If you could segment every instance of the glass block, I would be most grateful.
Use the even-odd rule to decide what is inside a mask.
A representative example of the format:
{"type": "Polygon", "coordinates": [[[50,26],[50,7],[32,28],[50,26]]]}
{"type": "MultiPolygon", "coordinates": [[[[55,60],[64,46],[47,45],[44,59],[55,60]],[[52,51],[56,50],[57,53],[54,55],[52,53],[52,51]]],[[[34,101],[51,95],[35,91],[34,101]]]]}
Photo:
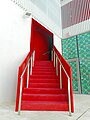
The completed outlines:
{"type": "Polygon", "coordinates": [[[80,60],[80,67],[81,79],[82,93],[85,94],[90,94],[90,59],[86,60],[88,59],[82,59],[84,60],[80,60]]]}
{"type": "Polygon", "coordinates": [[[62,40],[62,42],[63,54],[64,58],[68,60],[68,59],[77,58],[78,57],[77,53],[77,49],[76,36],[73,37],[65,39],[62,40]]]}
{"type": "Polygon", "coordinates": [[[82,34],[81,34],[77,36],[78,42],[78,46],[79,52],[78,50],[79,54],[79,58],[90,58],[90,32],[82,34]]]}
{"type": "Polygon", "coordinates": [[[73,89],[74,91],[78,91],[78,85],[77,72],[76,62],[69,62],[69,63],[72,68],[72,72],[73,84],[73,89]]]}

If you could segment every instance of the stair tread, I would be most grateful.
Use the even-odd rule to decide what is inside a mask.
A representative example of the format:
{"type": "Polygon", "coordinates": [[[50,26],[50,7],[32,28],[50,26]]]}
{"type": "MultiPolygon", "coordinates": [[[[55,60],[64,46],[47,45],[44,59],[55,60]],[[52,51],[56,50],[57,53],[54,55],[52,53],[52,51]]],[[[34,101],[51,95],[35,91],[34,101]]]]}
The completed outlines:
{"type": "Polygon", "coordinates": [[[43,80],[59,80],[57,76],[57,78],[32,78],[32,76],[30,76],[30,80],[38,80],[36,79],[43,80]]]}
{"type": "Polygon", "coordinates": [[[24,90],[38,90],[36,91],[40,90],[44,91],[42,90],[47,91],[61,91],[59,92],[63,91],[61,92],[66,91],[65,89],[55,88],[24,88],[24,90]]]}
{"type": "Polygon", "coordinates": [[[37,84],[39,80],[40,81],[43,83],[43,81],[46,82],[52,82],[50,83],[55,82],[59,82],[59,80],[57,79],[30,79],[30,82],[35,82],[36,83],[37,81],[37,84]]]}
{"type": "Polygon", "coordinates": [[[45,78],[50,78],[55,79],[53,78],[58,78],[58,76],[54,75],[38,75],[40,74],[37,75],[33,74],[35,75],[31,75],[30,78],[35,77],[35,78],[38,77],[39,79],[39,77],[44,79],[45,78]]]}
{"type": "Polygon", "coordinates": [[[21,105],[21,109],[24,110],[28,110],[33,111],[31,110],[36,111],[68,111],[68,103],[66,102],[56,102],[52,101],[54,102],[48,101],[42,101],[44,102],[40,101],[29,101],[31,102],[27,101],[22,101],[21,105]]]}
{"type": "Polygon", "coordinates": [[[60,93],[56,94],[31,94],[23,93],[23,95],[36,96],[67,96],[67,94],[58,94],[60,93]]]}
{"type": "Polygon", "coordinates": [[[65,94],[66,92],[66,90],[62,89],[64,90],[62,90],[58,88],[24,88],[24,91],[22,92],[29,94],[33,93],[31,94],[35,93],[33,94],[59,94],[57,93],[61,94],[65,94]]]}
{"type": "Polygon", "coordinates": [[[37,83],[36,82],[34,83],[31,82],[30,84],[42,84],[46,85],[44,84],[50,84],[48,85],[53,84],[60,84],[58,82],[56,83],[50,83],[52,82],[48,83],[42,83],[44,82],[40,83],[37,82],[37,83]]]}
{"type": "Polygon", "coordinates": [[[26,89],[35,89],[39,90],[37,89],[44,90],[58,90],[62,91],[66,89],[54,88],[23,88],[26,89]]]}
{"type": "Polygon", "coordinates": [[[66,101],[27,101],[23,100],[22,102],[24,103],[24,102],[28,103],[27,102],[29,103],[36,104],[40,103],[38,104],[68,104],[68,102],[66,101]]]}

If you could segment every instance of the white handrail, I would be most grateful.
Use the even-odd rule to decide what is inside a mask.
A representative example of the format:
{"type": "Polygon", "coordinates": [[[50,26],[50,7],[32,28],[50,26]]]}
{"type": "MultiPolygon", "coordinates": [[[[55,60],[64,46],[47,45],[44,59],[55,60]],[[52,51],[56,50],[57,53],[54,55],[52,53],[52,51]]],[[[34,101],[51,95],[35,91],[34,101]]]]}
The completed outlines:
{"type": "MultiPolygon", "coordinates": [[[[53,50],[54,54],[53,52],[54,56],[54,61],[53,59],[54,63],[55,66],[55,55],[56,57],[56,68],[57,66],[57,58],[58,60],[60,64],[60,65],[64,71],[68,79],[68,97],[69,109],[69,116],[71,116],[71,102],[70,89],[70,78],[64,67],[61,62],[59,58],[54,49],[53,50]]],[[[61,85],[62,83],[62,81],[60,80],[61,85]]],[[[59,76],[61,77],[61,75],[59,76]]],[[[60,69],[61,69],[61,68],[60,67],[60,69]]],[[[57,71],[57,70],[56,69],[56,71],[57,71]]],[[[60,70],[60,72],[61,72],[61,71],[60,70]]],[[[60,79],[61,79],[62,78],[60,78],[60,79]]],[[[62,85],[61,86],[62,88],[62,85]]]]}
{"type": "MultiPolygon", "coordinates": [[[[30,63],[35,62],[33,61],[32,61],[33,53],[34,55],[35,58],[35,56],[35,52],[34,50],[26,65],[20,77],[20,81],[21,79],[20,84],[20,93],[19,98],[18,111],[18,115],[20,115],[21,105],[22,93],[23,81],[23,77],[28,67],[27,78],[27,85],[26,85],[28,89],[29,80],[29,76],[30,70],[29,72],[30,68],[29,70],[30,62],[31,61],[33,62],[30,63]]],[[[32,66],[33,67],[31,63],[31,70],[32,70],[32,66]]],[[[34,58],[34,61],[36,59],[34,58]]],[[[34,65],[34,64],[33,63],[33,65],[34,65]]],[[[31,73],[32,73],[32,72],[31,71],[31,73]]]]}
{"type": "Polygon", "coordinates": [[[28,61],[28,67],[27,78],[27,87],[28,89],[29,80],[29,76],[30,73],[29,68],[30,70],[29,66],[30,68],[30,63],[28,61]]]}

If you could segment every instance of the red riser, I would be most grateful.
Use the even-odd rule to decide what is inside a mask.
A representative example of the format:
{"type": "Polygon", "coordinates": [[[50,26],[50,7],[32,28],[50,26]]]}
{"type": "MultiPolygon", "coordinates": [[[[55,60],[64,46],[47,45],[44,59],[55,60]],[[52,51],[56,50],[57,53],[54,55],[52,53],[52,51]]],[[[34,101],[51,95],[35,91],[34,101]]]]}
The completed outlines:
{"type": "Polygon", "coordinates": [[[55,68],[46,66],[45,67],[41,66],[36,67],[36,66],[32,69],[37,70],[51,70],[49,71],[54,70],[55,70],[55,68]]]}
{"type": "Polygon", "coordinates": [[[67,101],[67,99],[68,99],[66,94],[23,94],[22,96],[22,100],[27,101],[37,101],[35,100],[40,101],[67,101]]]}
{"type": "Polygon", "coordinates": [[[53,61],[36,61],[33,63],[38,64],[53,64],[53,61]]]}
{"type": "Polygon", "coordinates": [[[30,76],[30,79],[33,78],[37,79],[35,78],[40,78],[45,79],[43,78],[47,79],[45,78],[50,79],[55,79],[59,78],[55,75],[34,75],[30,76]]]}
{"type": "Polygon", "coordinates": [[[31,110],[36,111],[68,111],[68,103],[66,102],[49,102],[35,101],[23,101],[21,105],[21,110],[28,110],[33,111],[31,110]]]}
{"type": "Polygon", "coordinates": [[[53,88],[49,89],[51,88],[44,88],[46,89],[42,88],[24,88],[23,93],[30,94],[65,94],[66,92],[65,90],[61,90],[58,88],[59,89],[53,88]]]}
{"type": "Polygon", "coordinates": [[[55,68],[51,65],[36,65],[33,67],[38,68],[48,68],[46,69],[51,68],[55,68]]]}
{"type": "Polygon", "coordinates": [[[52,66],[53,68],[53,63],[36,63],[33,65],[38,66],[52,66]]]}
{"type": "Polygon", "coordinates": [[[59,80],[51,79],[30,79],[30,83],[59,83],[59,80]]]}
{"type": "Polygon", "coordinates": [[[56,72],[56,70],[54,69],[42,69],[38,68],[40,69],[33,68],[33,72],[56,72]]]}
{"type": "Polygon", "coordinates": [[[29,87],[34,88],[59,88],[59,84],[57,83],[31,83],[30,82],[29,87]]]}
{"type": "Polygon", "coordinates": [[[53,80],[58,81],[60,79],[56,78],[49,78],[51,79],[45,78],[34,78],[31,76],[30,75],[30,80],[43,80],[41,81],[45,80],[48,81],[48,80],[52,81],[53,80]]]}
{"type": "Polygon", "coordinates": [[[43,75],[41,74],[48,75],[56,75],[56,72],[52,72],[54,71],[50,72],[40,71],[34,71],[33,70],[32,75],[43,75]]]}

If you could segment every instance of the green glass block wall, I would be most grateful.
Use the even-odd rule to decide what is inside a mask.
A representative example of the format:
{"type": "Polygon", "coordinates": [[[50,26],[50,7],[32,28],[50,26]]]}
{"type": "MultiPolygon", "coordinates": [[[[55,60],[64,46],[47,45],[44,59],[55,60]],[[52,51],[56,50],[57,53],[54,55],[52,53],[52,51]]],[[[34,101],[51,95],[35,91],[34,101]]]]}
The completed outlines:
{"type": "Polygon", "coordinates": [[[62,40],[62,47],[63,51],[62,49],[63,53],[64,58],[68,60],[68,59],[77,58],[78,57],[77,54],[77,49],[76,36],[62,40]]]}
{"type": "MultiPolygon", "coordinates": [[[[84,94],[90,94],[90,32],[86,32],[88,33],[85,33],[69,38],[62,40],[62,49],[63,53],[62,51],[64,57],[66,60],[70,60],[70,61],[77,58],[79,59],[79,66],[78,66],[80,74],[79,79],[80,77],[80,83],[79,81],[81,88],[81,92],[84,94]]],[[[78,89],[78,84],[77,77],[74,76],[77,76],[77,72],[75,71],[77,71],[76,67],[76,63],[75,62],[71,62],[70,64],[72,68],[73,72],[73,85],[74,91],[77,91],[78,89]]]]}
{"type": "Polygon", "coordinates": [[[90,32],[86,33],[78,35],[77,36],[78,44],[78,48],[79,52],[78,50],[79,54],[79,58],[90,58],[90,32]]]}
{"type": "Polygon", "coordinates": [[[81,79],[81,83],[82,93],[85,94],[90,94],[90,60],[80,60],[80,67],[81,79]]]}
{"type": "Polygon", "coordinates": [[[74,91],[78,91],[78,83],[77,79],[78,81],[77,75],[77,71],[76,62],[69,62],[69,63],[72,68],[72,72],[73,84],[73,89],[74,91]]]}

